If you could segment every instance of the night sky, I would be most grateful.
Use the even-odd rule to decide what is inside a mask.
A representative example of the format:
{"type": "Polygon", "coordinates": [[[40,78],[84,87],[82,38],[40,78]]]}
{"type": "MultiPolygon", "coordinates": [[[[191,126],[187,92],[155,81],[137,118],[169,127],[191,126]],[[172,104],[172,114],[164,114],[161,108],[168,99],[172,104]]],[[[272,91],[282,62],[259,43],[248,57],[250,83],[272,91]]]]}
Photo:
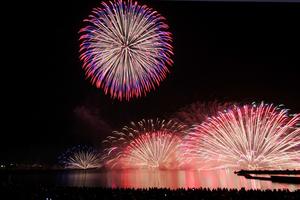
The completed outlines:
{"type": "Polygon", "coordinates": [[[300,32],[299,28],[300,16],[300,4],[288,3],[256,3],[202,2],[142,1],[166,17],[174,38],[174,63],[171,72],[156,90],[151,92],[145,97],[127,102],[120,102],[104,95],[103,91],[95,88],[85,78],[79,58],[78,30],[85,24],[81,21],[88,16],[92,8],[100,4],[100,0],[63,3],[59,1],[52,1],[36,4],[32,3],[24,5],[19,4],[17,8],[9,10],[6,14],[6,37],[2,38],[8,45],[2,67],[8,72],[2,73],[5,89],[2,97],[5,101],[2,106],[3,122],[0,145],[0,160],[23,162],[54,162],[59,154],[65,149],[77,144],[88,144],[99,146],[103,138],[109,134],[111,130],[119,129],[130,122],[146,118],[166,118],[179,108],[195,101],[210,101],[214,100],[243,102],[262,101],[286,105],[293,113],[300,112],[299,76],[300,58],[300,32]]]}

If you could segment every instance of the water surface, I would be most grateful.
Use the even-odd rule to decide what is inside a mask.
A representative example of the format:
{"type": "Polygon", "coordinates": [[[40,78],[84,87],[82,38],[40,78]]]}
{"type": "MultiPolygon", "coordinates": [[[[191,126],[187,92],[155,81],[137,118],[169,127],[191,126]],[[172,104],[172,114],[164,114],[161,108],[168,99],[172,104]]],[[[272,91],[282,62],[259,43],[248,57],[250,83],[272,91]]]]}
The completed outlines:
{"type": "Polygon", "coordinates": [[[151,187],[168,188],[176,189],[177,188],[198,188],[202,187],[209,188],[234,188],[239,189],[243,187],[246,189],[288,189],[292,191],[300,188],[300,184],[292,184],[274,183],[270,181],[262,180],[247,179],[242,176],[238,176],[229,170],[193,171],[195,170],[149,170],[142,169],[138,170],[129,170],[101,171],[69,171],[45,173],[19,174],[10,174],[7,181],[16,182],[20,182],[28,184],[34,183],[47,184],[52,184],[62,186],[109,187],[116,188],[116,187],[125,188],[147,188],[151,187]]]}

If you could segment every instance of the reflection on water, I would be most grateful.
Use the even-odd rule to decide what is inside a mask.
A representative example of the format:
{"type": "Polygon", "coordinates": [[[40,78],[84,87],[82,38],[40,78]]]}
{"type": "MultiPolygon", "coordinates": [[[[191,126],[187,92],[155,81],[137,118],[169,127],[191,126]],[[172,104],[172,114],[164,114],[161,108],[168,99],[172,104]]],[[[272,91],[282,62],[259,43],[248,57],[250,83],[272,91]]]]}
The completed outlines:
{"type": "Polygon", "coordinates": [[[243,187],[247,189],[280,189],[287,188],[292,191],[300,188],[300,185],[273,183],[270,181],[247,179],[242,176],[238,176],[229,170],[196,171],[187,171],[157,170],[122,170],[118,171],[107,171],[85,172],[67,172],[56,174],[56,181],[58,185],[71,186],[101,187],[108,187],[137,188],[160,187],[174,188],[197,188],[201,187],[216,188],[236,188],[238,189],[243,187]]]}

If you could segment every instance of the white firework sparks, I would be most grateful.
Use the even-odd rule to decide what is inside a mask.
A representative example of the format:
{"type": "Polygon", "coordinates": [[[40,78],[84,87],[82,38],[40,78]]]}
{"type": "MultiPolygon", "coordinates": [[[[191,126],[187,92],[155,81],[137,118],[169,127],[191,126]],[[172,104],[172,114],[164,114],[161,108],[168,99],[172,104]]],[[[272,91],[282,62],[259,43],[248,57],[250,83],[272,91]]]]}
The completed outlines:
{"type": "Polygon", "coordinates": [[[185,139],[185,143],[181,146],[185,149],[185,156],[200,169],[225,168],[250,169],[300,169],[300,130],[297,126],[300,120],[300,115],[297,114],[292,117],[288,116],[287,110],[271,105],[262,103],[258,106],[254,105],[246,105],[242,107],[235,107],[227,112],[221,113],[199,125],[193,127],[185,139]]]}
{"type": "Polygon", "coordinates": [[[168,67],[173,64],[171,57],[173,53],[171,32],[168,32],[169,27],[165,22],[166,20],[159,13],[144,5],[142,6],[137,3],[130,0],[114,0],[116,1],[103,2],[99,8],[95,8],[90,16],[85,21],[88,25],[80,30],[81,37],[80,38],[81,43],[80,48],[80,58],[83,62],[83,67],[86,72],[86,75],[96,87],[103,88],[105,93],[110,93],[112,98],[116,98],[120,100],[124,99],[128,100],[135,97],[140,97],[156,87],[166,76],[169,71],[168,67]]]}
{"type": "Polygon", "coordinates": [[[61,161],[65,168],[72,169],[88,169],[97,168],[101,167],[101,160],[99,155],[96,151],[91,148],[83,147],[79,146],[79,147],[68,151],[62,156],[61,161]]]}
{"type": "Polygon", "coordinates": [[[129,126],[125,126],[120,132],[114,132],[113,136],[109,136],[104,142],[110,146],[105,150],[105,155],[103,158],[107,166],[111,168],[176,168],[178,164],[178,148],[181,142],[181,135],[186,126],[184,126],[172,121],[147,120],[143,120],[137,123],[133,123],[129,126]]]}

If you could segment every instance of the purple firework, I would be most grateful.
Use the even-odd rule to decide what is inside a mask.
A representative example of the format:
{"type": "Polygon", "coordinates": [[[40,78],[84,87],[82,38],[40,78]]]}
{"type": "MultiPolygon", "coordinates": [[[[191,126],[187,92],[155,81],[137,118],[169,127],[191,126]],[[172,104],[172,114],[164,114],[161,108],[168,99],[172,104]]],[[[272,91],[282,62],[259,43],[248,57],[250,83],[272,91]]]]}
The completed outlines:
{"type": "Polygon", "coordinates": [[[167,24],[165,18],[151,8],[137,3],[130,0],[116,0],[114,1],[102,2],[100,7],[94,9],[88,19],[83,20],[88,24],[80,30],[80,58],[83,62],[83,68],[86,73],[86,77],[98,88],[102,88],[106,94],[109,93],[111,97],[119,100],[135,98],[142,96],[159,85],[169,72],[169,68],[173,63],[171,56],[173,55],[172,49],[172,38],[167,24]]]}

